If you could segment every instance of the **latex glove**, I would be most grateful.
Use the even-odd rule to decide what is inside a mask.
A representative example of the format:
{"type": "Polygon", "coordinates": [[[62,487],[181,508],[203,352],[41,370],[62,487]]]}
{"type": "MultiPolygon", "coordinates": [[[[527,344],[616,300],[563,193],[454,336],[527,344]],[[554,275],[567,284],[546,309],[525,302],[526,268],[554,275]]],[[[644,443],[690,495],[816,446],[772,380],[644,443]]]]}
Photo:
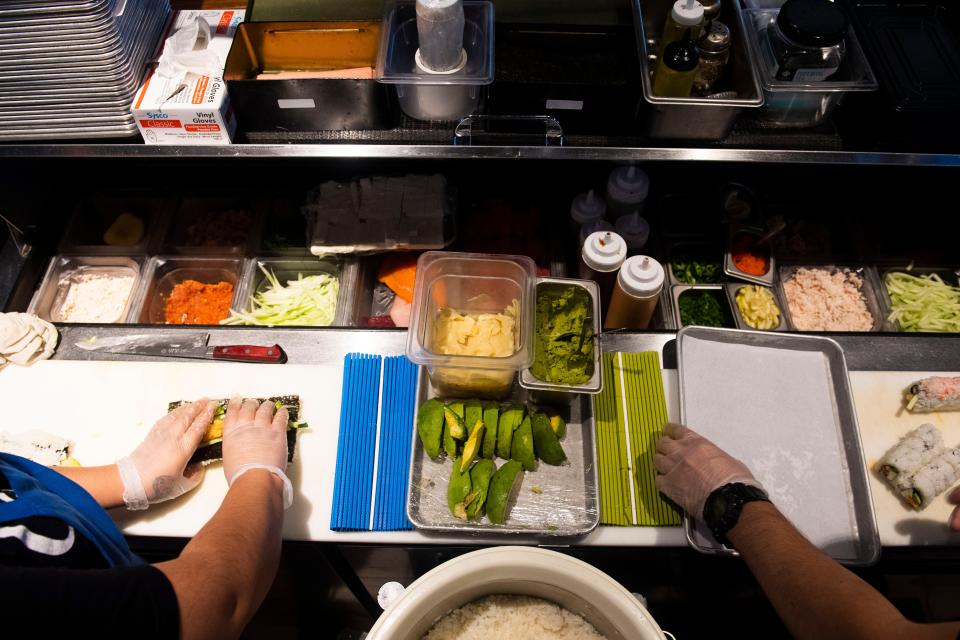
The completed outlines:
{"type": "Polygon", "coordinates": [[[960,531],[960,486],[958,486],[949,494],[947,499],[950,504],[959,505],[956,506],[948,520],[950,528],[956,531],[960,531]]]}
{"type": "Polygon", "coordinates": [[[158,420],[142,442],[131,455],[118,461],[118,467],[124,487],[123,498],[128,509],[135,510],[146,509],[149,505],[175,498],[191,490],[199,483],[202,476],[202,466],[198,464],[187,467],[189,460],[199,445],[213,418],[217,403],[204,399],[180,407],[158,420]]]}
{"type": "Polygon", "coordinates": [[[286,408],[276,410],[274,404],[268,400],[259,405],[256,400],[235,398],[230,401],[225,417],[223,439],[223,468],[228,484],[232,486],[236,479],[251,469],[264,469],[278,476],[284,482],[284,508],[288,508],[292,502],[292,485],[285,473],[288,455],[286,434],[289,417],[286,408]]]}
{"type": "Polygon", "coordinates": [[[705,502],[714,490],[731,483],[740,483],[763,488],[745,465],[722,450],[710,441],[683,425],[668,423],[664,427],[664,435],[657,443],[654,464],[659,473],[655,482],[659,490],[696,519],[702,519],[705,502]]]}

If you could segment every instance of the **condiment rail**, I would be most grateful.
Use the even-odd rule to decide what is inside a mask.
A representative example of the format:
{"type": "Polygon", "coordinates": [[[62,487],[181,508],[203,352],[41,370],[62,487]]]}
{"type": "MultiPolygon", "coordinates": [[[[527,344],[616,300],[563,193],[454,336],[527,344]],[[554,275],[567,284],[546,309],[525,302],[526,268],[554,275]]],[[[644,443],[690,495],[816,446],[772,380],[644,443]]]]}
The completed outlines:
{"type": "MultiPolygon", "coordinates": [[[[297,486],[300,496],[286,519],[285,534],[286,539],[343,543],[416,544],[501,544],[496,538],[435,536],[412,532],[334,533],[329,527],[339,416],[343,356],[355,350],[390,355],[403,353],[406,333],[396,330],[314,329],[255,329],[239,328],[211,328],[211,345],[235,343],[280,343],[289,355],[289,367],[296,367],[294,378],[284,378],[284,385],[297,384],[301,387],[289,391],[314,396],[312,408],[304,407],[313,432],[301,435],[299,468],[303,470],[297,486]]],[[[960,337],[865,334],[834,336],[844,348],[856,397],[868,397],[877,375],[888,382],[891,375],[880,372],[916,372],[956,371],[960,337]]],[[[58,361],[131,360],[126,355],[94,354],[74,346],[79,341],[143,332],[144,327],[61,326],[61,344],[53,362],[42,363],[43,371],[14,368],[4,372],[5,383],[0,389],[0,400],[17,398],[41,388],[34,379],[42,373],[45,383],[68,384],[81,373],[76,367],[88,364],[92,368],[81,375],[97,375],[97,364],[77,362],[58,370],[58,361]]],[[[122,515],[122,526],[131,535],[190,537],[204,523],[203,515],[215,508],[226,487],[215,466],[200,492],[166,508],[164,518],[122,515]]],[[[673,420],[679,416],[674,333],[615,333],[603,335],[604,351],[656,351],[660,354],[668,413],[673,420]]],[[[567,541],[578,546],[686,546],[686,540],[680,527],[600,527],[585,537],[567,541]]],[[[921,533],[905,533],[895,524],[901,519],[921,517],[905,508],[877,510],[882,545],[888,546],[922,546],[960,543],[960,537],[935,524],[917,529],[921,533]]],[[[264,375],[256,366],[177,362],[195,375],[209,371],[218,389],[234,383],[217,378],[220,374],[237,377],[237,388],[264,375]]],[[[866,450],[883,449],[896,441],[896,436],[870,425],[860,427],[866,450]]],[[[138,372],[145,362],[163,362],[161,358],[139,358],[138,372]]]]}

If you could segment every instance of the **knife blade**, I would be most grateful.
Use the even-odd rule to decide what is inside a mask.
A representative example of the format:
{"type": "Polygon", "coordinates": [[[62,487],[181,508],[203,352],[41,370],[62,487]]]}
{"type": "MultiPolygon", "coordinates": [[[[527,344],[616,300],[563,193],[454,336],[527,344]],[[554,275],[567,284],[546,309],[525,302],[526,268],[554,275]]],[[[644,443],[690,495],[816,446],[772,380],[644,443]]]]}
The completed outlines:
{"type": "Polygon", "coordinates": [[[97,351],[120,354],[148,356],[215,360],[252,363],[281,364],[287,362],[287,356],[281,347],[276,344],[268,346],[246,345],[230,345],[208,346],[209,333],[189,333],[187,334],[171,334],[160,336],[153,334],[140,334],[129,336],[117,336],[100,339],[93,339],[76,343],[76,347],[89,351],[97,351]]]}

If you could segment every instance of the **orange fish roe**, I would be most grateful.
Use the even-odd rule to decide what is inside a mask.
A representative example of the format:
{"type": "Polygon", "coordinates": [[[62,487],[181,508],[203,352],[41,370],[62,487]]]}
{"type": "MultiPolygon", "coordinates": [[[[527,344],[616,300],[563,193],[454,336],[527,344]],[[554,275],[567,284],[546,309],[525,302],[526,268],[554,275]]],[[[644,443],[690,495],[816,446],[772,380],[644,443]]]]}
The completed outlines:
{"type": "Polygon", "coordinates": [[[167,300],[165,311],[166,324],[175,324],[212,325],[217,324],[228,316],[234,290],[233,285],[227,282],[220,282],[216,284],[207,284],[192,280],[185,280],[175,286],[167,300]]]}

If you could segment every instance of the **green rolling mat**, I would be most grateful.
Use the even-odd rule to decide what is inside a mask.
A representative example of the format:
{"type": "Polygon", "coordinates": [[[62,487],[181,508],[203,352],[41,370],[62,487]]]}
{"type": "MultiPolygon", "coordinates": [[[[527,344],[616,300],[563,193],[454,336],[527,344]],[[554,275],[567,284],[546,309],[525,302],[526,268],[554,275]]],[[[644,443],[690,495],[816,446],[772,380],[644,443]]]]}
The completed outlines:
{"type": "Polygon", "coordinates": [[[603,391],[593,398],[600,486],[600,523],[604,525],[637,526],[680,526],[682,516],[677,509],[660,495],[655,486],[656,471],[653,462],[656,443],[668,418],[658,354],[654,352],[632,353],[603,353],[603,391]]]}

